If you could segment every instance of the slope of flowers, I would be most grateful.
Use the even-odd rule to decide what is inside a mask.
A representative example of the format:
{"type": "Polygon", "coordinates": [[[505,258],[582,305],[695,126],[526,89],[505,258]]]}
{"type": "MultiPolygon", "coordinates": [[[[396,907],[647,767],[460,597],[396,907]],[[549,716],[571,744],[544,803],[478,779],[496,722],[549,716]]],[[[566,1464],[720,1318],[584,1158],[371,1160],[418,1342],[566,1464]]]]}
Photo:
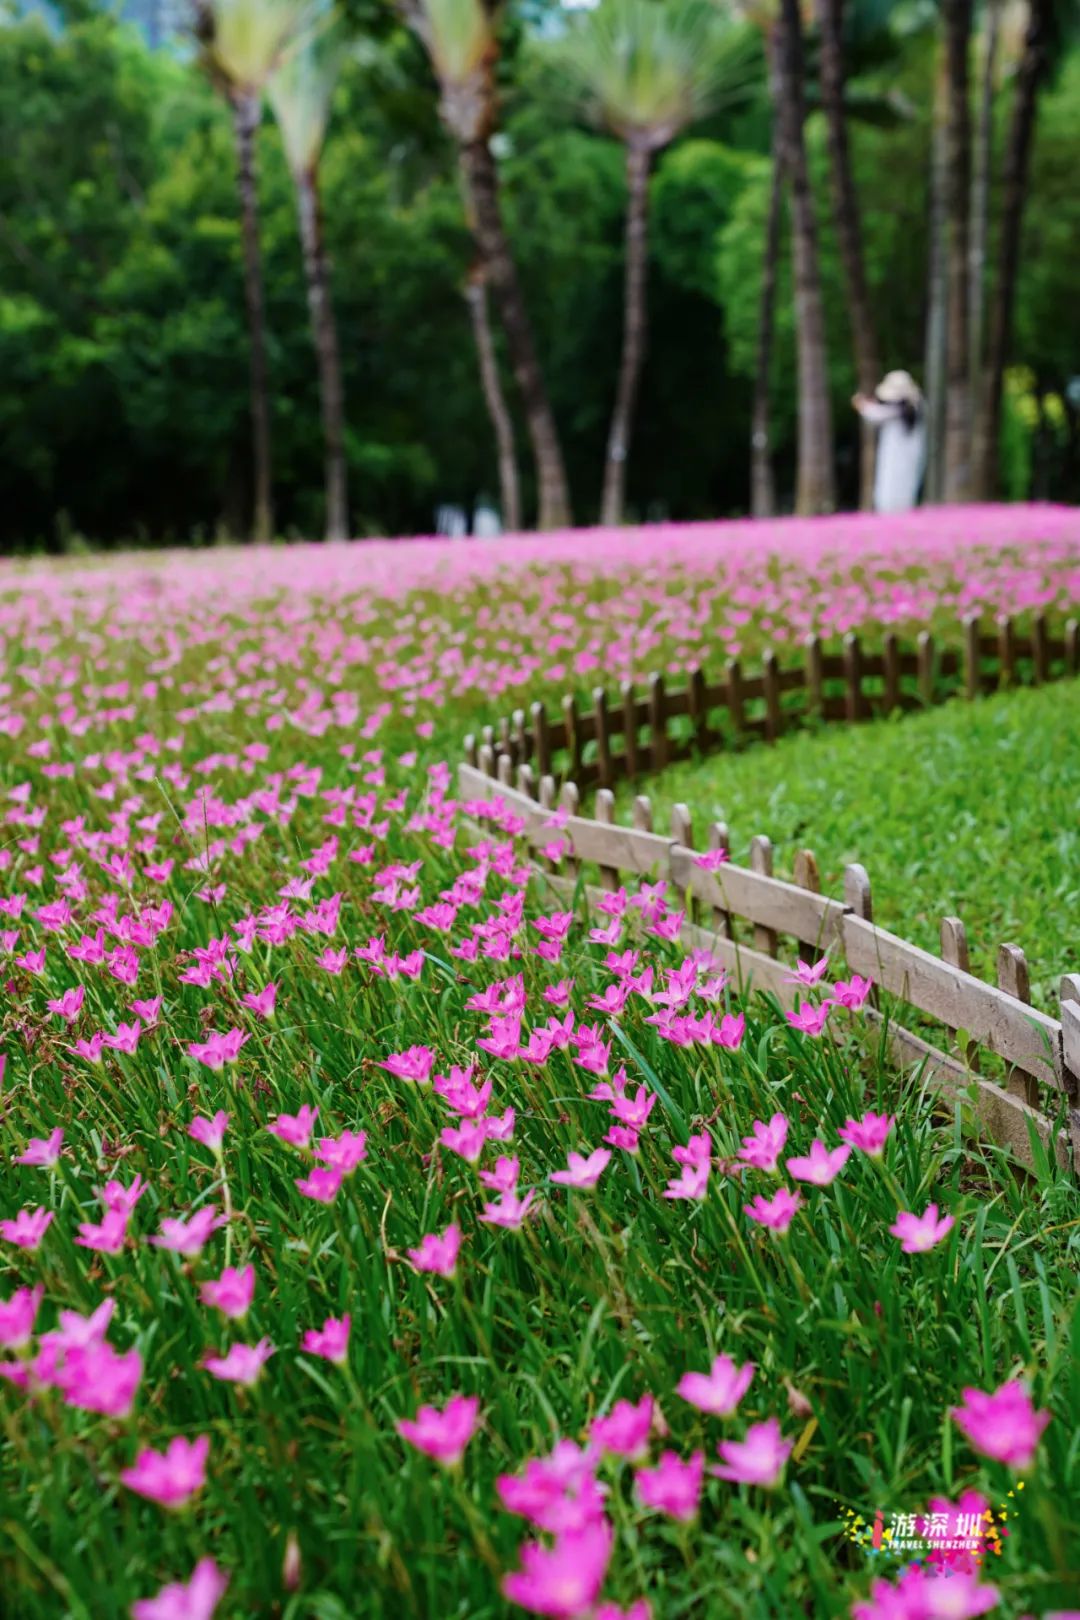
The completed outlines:
{"type": "MultiPolygon", "coordinates": [[[[363,557],[310,551],[204,558],[200,585],[181,563],[37,576],[3,606],[7,649],[0,944],[5,954],[0,1215],[0,1586],[5,1614],[147,1620],[375,1616],[855,1615],[866,1620],[1064,1613],[1077,1525],[1080,1388],[1075,1185],[1053,1169],[1021,1187],[1000,1158],[934,1118],[920,1088],[891,1072],[862,1026],[867,984],[807,963],[797,1013],[736,996],[707,951],[680,943],[681,899],[657,883],[571,905],[525,866],[516,821],[498,802],[462,805],[429,737],[524,654],[498,624],[521,588],[545,598],[546,665],[628,637],[627,584],[598,572],[564,629],[538,560],[448,597],[431,576],[390,615],[363,557]],[[469,613],[492,615],[476,652],[469,613]]],[[[665,648],[670,614],[698,610],[664,571],[632,588],[665,648]]],[[[1072,564],[1063,531],[1032,569],[1060,599],[1072,564]]]]}

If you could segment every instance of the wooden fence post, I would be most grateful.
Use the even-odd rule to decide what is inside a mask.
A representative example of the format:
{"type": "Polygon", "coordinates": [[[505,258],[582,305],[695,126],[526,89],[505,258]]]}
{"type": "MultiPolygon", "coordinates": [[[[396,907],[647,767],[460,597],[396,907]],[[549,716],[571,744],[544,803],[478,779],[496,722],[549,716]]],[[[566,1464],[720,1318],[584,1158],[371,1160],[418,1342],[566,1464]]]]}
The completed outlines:
{"type": "Polygon", "coordinates": [[[809,635],[804,642],[806,658],[805,681],[807,713],[823,719],[824,695],[823,654],[821,638],[817,635],[809,635]]]}
{"type": "MultiPolygon", "coordinates": [[[[596,793],[594,817],[597,822],[609,826],[615,823],[615,804],[613,792],[606,788],[602,788],[596,793]]],[[[600,886],[608,892],[614,892],[620,886],[620,875],[617,867],[604,865],[599,865],[600,886]]]]}
{"type": "Polygon", "coordinates": [[[1075,675],[1080,672],[1080,621],[1071,617],[1065,624],[1064,634],[1065,656],[1065,670],[1067,675],[1075,675]]]}
{"type": "Polygon", "coordinates": [[[649,679],[649,723],[650,729],[651,767],[652,771],[660,771],[667,765],[666,703],[664,679],[662,673],[654,672],[649,679]]]}
{"type": "MultiPolygon", "coordinates": [[[[970,972],[969,949],[965,925],[959,917],[948,916],[941,919],[940,928],[940,953],[943,961],[965,973],[970,972]]],[[[956,1043],[962,1059],[972,1072],[978,1073],[980,1069],[980,1059],[978,1047],[972,1042],[959,1043],[957,1029],[953,1028],[948,1032],[956,1043]]]]}
{"type": "Polygon", "coordinates": [[[1008,615],[1002,615],[998,621],[998,652],[1000,669],[999,684],[1004,687],[1012,686],[1016,680],[1015,627],[1012,617],[1008,615]]]}
{"type": "Polygon", "coordinates": [[[653,829],[653,822],[650,797],[643,795],[637,795],[633,801],[632,814],[632,823],[635,830],[652,833],[653,829]]]}
{"type": "Polygon", "coordinates": [[[529,764],[525,763],[518,766],[517,777],[517,787],[520,792],[532,799],[536,799],[536,783],[532,769],[529,764]]]}
{"type": "Polygon", "coordinates": [[[708,745],[708,730],[705,700],[706,684],[704,674],[699,666],[694,666],[690,672],[688,691],[688,711],[696,744],[703,752],[708,745]]]}
{"type": "MultiPolygon", "coordinates": [[[[750,870],[770,878],[773,874],[773,849],[771,840],[764,834],[752,837],[750,847],[750,870]]],[[[755,923],[753,932],[754,950],[773,957],[777,956],[777,934],[775,930],[755,923]]]]}
{"type": "Polygon", "coordinates": [[[613,780],[611,754],[607,690],[598,686],[593,692],[596,741],[598,782],[602,788],[610,788],[613,780]]]}
{"type": "MultiPolygon", "coordinates": [[[[793,867],[793,877],[796,885],[815,894],[821,894],[820,870],[814,853],[808,849],[800,849],[795,852],[793,867]]],[[[820,942],[801,940],[797,942],[798,956],[810,964],[820,947],[820,942]]]]}
{"type": "MultiPolygon", "coordinates": [[[[568,781],[563,784],[560,794],[560,805],[568,811],[571,817],[575,817],[579,814],[580,802],[579,790],[573,781],[568,781]]],[[[575,878],[580,870],[580,863],[572,853],[564,857],[567,872],[575,878]]]]}
{"type": "Polygon", "coordinates": [[[562,711],[566,735],[566,744],[569,756],[567,771],[567,778],[571,781],[575,781],[580,773],[582,746],[577,707],[574,695],[569,693],[562,698],[562,711]]]}
{"type": "Polygon", "coordinates": [[[858,637],[853,631],[844,635],[843,648],[843,655],[846,682],[845,703],[847,721],[854,723],[863,717],[862,670],[862,658],[861,645],[858,637]]]}
{"type": "Polygon", "coordinates": [[[962,622],[964,643],[963,652],[963,660],[966,696],[969,701],[976,699],[980,691],[980,679],[979,620],[977,616],[969,614],[965,616],[962,622]]]}
{"type": "Polygon", "coordinates": [[[473,768],[477,768],[478,760],[478,744],[474,734],[468,733],[464,740],[464,755],[465,763],[473,768]]]}
{"type": "Polygon", "coordinates": [[[1033,618],[1031,632],[1033,660],[1033,682],[1038,685],[1045,684],[1049,678],[1049,644],[1047,620],[1045,613],[1039,613],[1033,618]]]}
{"type": "Polygon", "coordinates": [[[552,774],[552,763],[549,731],[546,710],[541,702],[535,700],[530,707],[534,751],[537,773],[542,778],[552,774]]]}
{"type": "Polygon", "coordinates": [[[626,773],[629,780],[634,781],[639,773],[639,759],[638,730],[635,692],[631,681],[625,678],[621,684],[621,691],[623,711],[623,733],[626,764],[626,773]]]}
{"type": "Polygon", "coordinates": [[[532,739],[527,728],[524,709],[519,708],[514,711],[512,719],[513,734],[517,752],[517,764],[528,763],[532,756],[532,739]]]}
{"type": "Polygon", "coordinates": [[[487,777],[494,778],[496,773],[496,759],[494,749],[490,743],[484,742],[478,752],[478,769],[487,777]]]}
{"type": "Polygon", "coordinates": [[[773,649],[767,649],[763,658],[763,687],[765,703],[765,740],[771,743],[776,741],[782,730],[782,713],[780,703],[779,668],[777,657],[773,649]]]}
{"type": "Polygon", "coordinates": [[[899,641],[895,632],[890,631],[885,634],[883,642],[884,687],[883,696],[883,714],[888,715],[900,706],[901,699],[900,676],[900,656],[899,641]]]}
{"type": "Polygon", "coordinates": [[[845,868],[844,883],[844,898],[845,904],[855,916],[869,922],[873,921],[872,895],[870,880],[865,868],[860,863],[851,863],[845,868]]]}
{"type": "MultiPolygon", "coordinates": [[[[670,820],[670,834],[674,843],[693,850],[693,831],[691,813],[688,806],[682,802],[678,802],[673,805],[670,820]]],[[[695,898],[691,895],[687,901],[687,911],[690,921],[697,922],[700,908],[695,898]]]]}
{"type": "Polygon", "coordinates": [[[548,773],[540,777],[539,786],[539,804],[543,810],[555,811],[556,801],[556,784],[553,776],[548,773]]]}
{"type": "Polygon", "coordinates": [[[500,752],[497,757],[496,762],[497,779],[500,785],[509,788],[513,787],[513,765],[510,753],[500,752]]]}
{"type": "Polygon", "coordinates": [[[920,699],[925,706],[931,706],[934,698],[934,641],[930,632],[920,631],[917,637],[918,678],[920,699]]]}
{"type": "Polygon", "coordinates": [[[1059,990],[1059,1006],[1062,1028],[1064,1078],[1067,1086],[1069,1131],[1074,1170],[1080,1174],[1080,1073],[1080,974],[1067,974],[1061,978],[1059,990]]]}
{"type": "Polygon", "coordinates": [[[733,728],[738,738],[745,733],[745,707],[743,695],[741,665],[737,659],[728,659],[726,666],[726,677],[728,692],[728,706],[733,728]]]}
{"type": "MultiPolygon", "coordinates": [[[[1022,1003],[1030,1004],[1030,977],[1025,955],[1020,947],[1006,943],[999,947],[997,969],[999,988],[1022,1003]]],[[[1006,1073],[1006,1088],[1013,1095],[1019,1098],[1033,1108],[1038,1108],[1040,1099],[1038,1082],[1035,1077],[1016,1067],[1008,1066],[1006,1073]]]]}

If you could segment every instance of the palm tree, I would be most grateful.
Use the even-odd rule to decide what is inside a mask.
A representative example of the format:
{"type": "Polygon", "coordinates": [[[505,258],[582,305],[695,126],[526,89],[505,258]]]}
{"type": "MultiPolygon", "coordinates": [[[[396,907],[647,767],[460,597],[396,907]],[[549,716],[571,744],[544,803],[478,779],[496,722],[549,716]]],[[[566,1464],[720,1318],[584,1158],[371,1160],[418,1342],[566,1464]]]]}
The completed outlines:
{"type": "Polygon", "coordinates": [[[512,533],[520,531],[522,523],[520,489],[512,419],[502,385],[491,326],[489,305],[482,270],[475,265],[466,279],[465,297],[474,335],[480,371],[481,384],[496,440],[501,511],[504,529],[512,533]]]}
{"type": "Polygon", "coordinates": [[[344,407],[339,345],[330,285],[330,274],[323,231],[318,171],[341,54],[339,37],[326,29],[288,53],[269,81],[269,96],[280,129],[284,150],[296,187],[301,240],[312,329],[318,369],[325,458],[325,533],[328,540],[346,539],[349,532],[344,407]]]}
{"type": "Polygon", "coordinates": [[[805,105],[805,70],[801,20],[798,0],[781,0],[779,19],[771,33],[772,70],[770,78],[785,175],[791,189],[792,239],[798,368],[798,452],[796,510],[804,515],[835,510],[831,404],[829,395],[825,325],[817,243],[817,229],[804,139],[805,105]]]}
{"type": "Polygon", "coordinates": [[[602,0],[598,8],[582,17],[561,46],[560,58],[588,109],[626,146],[627,186],[624,323],[622,354],[606,452],[601,522],[618,525],[623,515],[628,450],[647,336],[648,183],[653,156],[707,109],[746,87],[751,61],[745,32],[723,29],[718,11],[705,0],[602,0]]]}
{"type": "Polygon", "coordinates": [[[751,512],[754,517],[771,517],[775,511],[775,489],[771,452],[770,378],[774,336],[776,288],[778,272],[783,194],[783,161],[778,139],[774,131],[759,307],[751,433],[751,512]]]}
{"type": "MultiPolygon", "coordinates": [[[[846,288],[856,374],[860,392],[871,396],[881,376],[881,355],[871,309],[864,259],[860,213],[851,164],[844,97],[845,79],[844,50],[844,0],[817,0],[820,46],[819,72],[821,105],[825,115],[833,191],[833,210],[846,288]]],[[[875,457],[875,433],[870,423],[861,424],[860,505],[868,509],[872,501],[875,457]]]]}
{"type": "Polygon", "coordinates": [[[973,492],[969,294],[970,290],[969,239],[971,150],[971,123],[969,99],[969,54],[974,0],[941,0],[945,50],[945,210],[947,229],[946,271],[948,288],[946,351],[946,386],[942,496],[946,502],[969,501],[973,492]]]}
{"type": "Polygon", "coordinates": [[[232,112],[242,227],[250,354],[250,389],[253,444],[254,501],[253,533],[257,540],[269,540],[273,530],[270,412],[265,305],[258,223],[255,139],[261,116],[263,93],[269,78],[291,44],[299,38],[308,16],[302,0],[196,0],[196,31],[208,72],[228,100],[232,112]]]}
{"type": "Polygon", "coordinates": [[[572,520],[562,452],[516,268],[502,218],[497,170],[490,143],[497,120],[495,67],[499,51],[498,0],[399,0],[400,10],[425,47],[440,88],[440,111],[444,123],[457,144],[468,218],[485,284],[492,290],[499,309],[532,446],[539,489],[538,525],[542,530],[565,526],[572,520]]]}

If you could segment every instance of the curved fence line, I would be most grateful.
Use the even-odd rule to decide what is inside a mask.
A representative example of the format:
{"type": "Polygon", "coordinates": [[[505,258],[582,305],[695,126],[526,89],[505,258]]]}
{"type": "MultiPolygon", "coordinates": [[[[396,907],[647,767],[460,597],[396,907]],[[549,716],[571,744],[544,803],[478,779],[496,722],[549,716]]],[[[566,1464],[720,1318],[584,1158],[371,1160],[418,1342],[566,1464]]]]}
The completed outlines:
{"type": "Polygon", "coordinates": [[[970,974],[965,929],[957,917],[941,919],[941,956],[936,956],[873,924],[870,878],[860,864],[846,868],[843,899],[821,895],[817,861],[810,849],[798,852],[793,884],[772,876],[772,846],[765,836],[753,838],[748,868],[726,860],[728,830],[718,822],[709,827],[707,845],[726,857],[710,870],[698,863],[689,811],[683,804],[672,807],[667,835],[654,830],[650,801],[637,797],[630,826],[616,824],[611,790],[597,792],[595,818],[581,816],[578,786],[566,781],[560,793],[552,773],[539,778],[527,761],[516,767],[489,742],[458,770],[458,788],[465,813],[476,822],[511,815],[531,846],[540,879],[561,892],[615,889],[628,876],[664,878],[686,899],[683,938],[688,945],[707,945],[743,988],[771,992],[791,1006],[798,988],[789,981],[792,958],[825,954],[875,983],[869,1015],[882,1023],[897,1061],[918,1071],[940,1093],[967,1101],[981,1128],[1030,1170],[1045,1153],[1080,1172],[1080,974],[1066,974],[1059,983],[1059,1018],[1030,1007],[1025,953],[1013,943],[999,947],[997,986],[970,974]],[[917,1030],[898,1020],[903,1007],[918,1013],[917,1030]],[[545,854],[558,842],[560,859],[545,854]]]}

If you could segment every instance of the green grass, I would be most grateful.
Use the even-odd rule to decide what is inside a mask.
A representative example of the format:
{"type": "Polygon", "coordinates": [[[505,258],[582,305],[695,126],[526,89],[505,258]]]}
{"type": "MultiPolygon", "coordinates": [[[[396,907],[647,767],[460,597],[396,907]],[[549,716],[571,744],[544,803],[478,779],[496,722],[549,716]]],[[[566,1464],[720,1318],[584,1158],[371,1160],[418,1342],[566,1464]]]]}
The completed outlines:
{"type": "MultiPolygon", "coordinates": [[[[782,738],[773,748],[757,745],[675,766],[639,785],[652,799],[658,827],[674,801],[689,804],[700,841],[710,821],[728,822],[734,860],[745,861],[751,836],[764,832],[774,841],[777,874],[790,873],[795,850],[810,847],[818,858],[824,892],[841,893],[845,864],[859,860],[870,873],[877,923],[936,952],[941,916],[957,915],[966,925],[973,972],[994,979],[1000,943],[1018,943],[1028,955],[1034,1002],[1051,1009],[1061,973],[1080,969],[1080,685],[1061,682],[1041,689],[1022,689],[969,704],[959,699],[935,710],[854,727],[839,724],[782,738]]],[[[634,789],[622,787],[623,816],[634,789]]]]}

